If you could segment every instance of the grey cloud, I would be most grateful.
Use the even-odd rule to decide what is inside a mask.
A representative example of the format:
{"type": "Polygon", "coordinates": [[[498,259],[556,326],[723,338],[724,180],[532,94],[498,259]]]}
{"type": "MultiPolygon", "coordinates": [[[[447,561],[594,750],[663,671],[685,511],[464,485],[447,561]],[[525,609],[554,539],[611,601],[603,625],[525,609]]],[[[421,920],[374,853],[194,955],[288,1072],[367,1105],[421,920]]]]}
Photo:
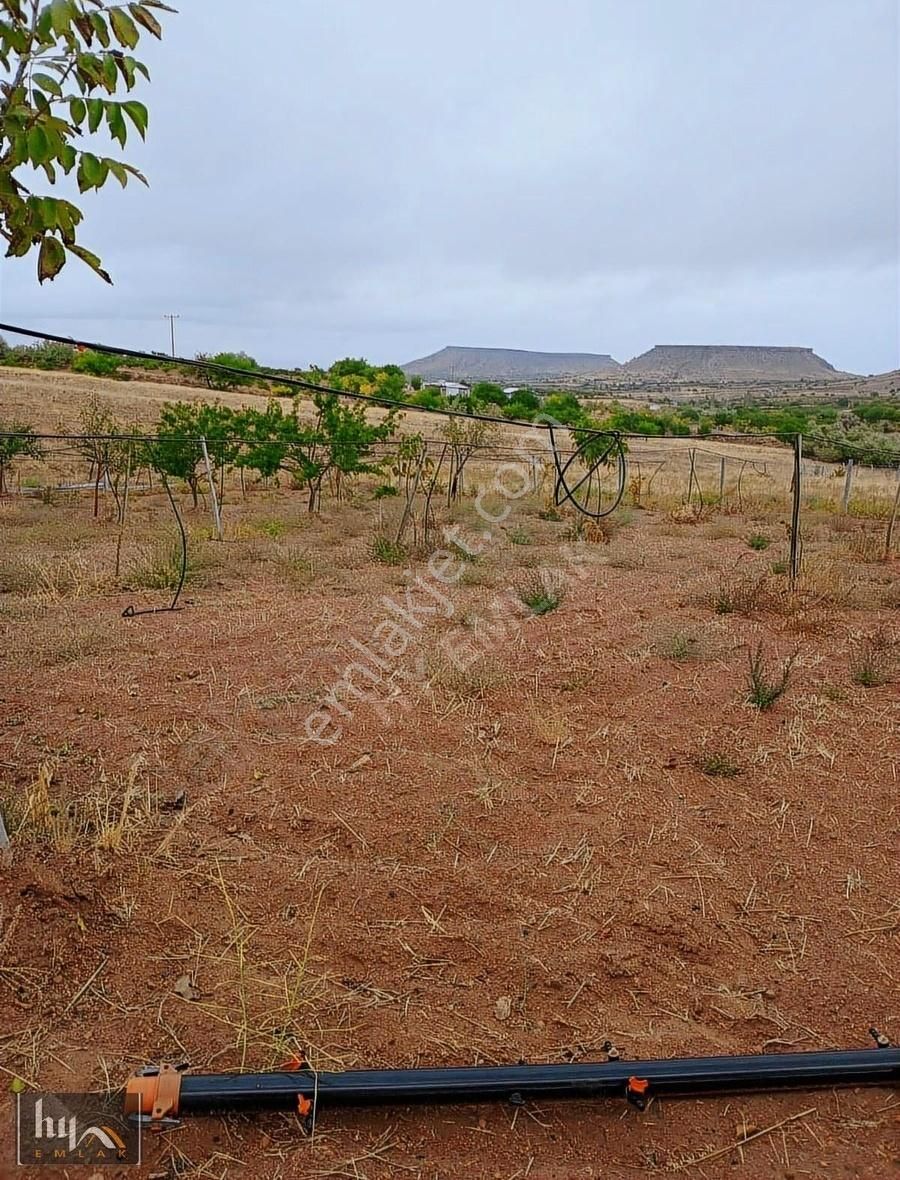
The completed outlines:
{"type": "Polygon", "coordinates": [[[244,347],[275,363],[327,362],[346,351],[399,362],[449,343],[611,352],[622,360],[658,342],[810,344],[838,366],[866,372],[898,367],[898,18],[895,0],[556,0],[458,0],[452,6],[432,0],[272,0],[252,13],[238,0],[184,0],[182,16],[168,20],[166,42],[152,50],[151,141],[131,155],[150,175],[153,190],[88,198],[85,240],[101,251],[118,284],[109,292],[72,265],[53,287],[37,291],[31,262],[4,263],[0,278],[2,316],[142,345],[165,347],[163,311],[180,310],[183,348],[244,347]]]}

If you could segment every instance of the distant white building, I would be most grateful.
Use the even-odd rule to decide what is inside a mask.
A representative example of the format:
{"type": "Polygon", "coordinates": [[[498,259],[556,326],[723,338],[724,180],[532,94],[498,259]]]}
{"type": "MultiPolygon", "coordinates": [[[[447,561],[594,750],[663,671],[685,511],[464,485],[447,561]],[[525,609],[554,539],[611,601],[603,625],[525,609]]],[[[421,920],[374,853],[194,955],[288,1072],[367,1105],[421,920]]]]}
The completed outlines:
{"type": "Polygon", "coordinates": [[[470,391],[470,387],[463,383],[446,380],[447,381],[431,382],[426,383],[425,387],[438,389],[441,394],[448,399],[452,399],[467,396],[470,391]]]}

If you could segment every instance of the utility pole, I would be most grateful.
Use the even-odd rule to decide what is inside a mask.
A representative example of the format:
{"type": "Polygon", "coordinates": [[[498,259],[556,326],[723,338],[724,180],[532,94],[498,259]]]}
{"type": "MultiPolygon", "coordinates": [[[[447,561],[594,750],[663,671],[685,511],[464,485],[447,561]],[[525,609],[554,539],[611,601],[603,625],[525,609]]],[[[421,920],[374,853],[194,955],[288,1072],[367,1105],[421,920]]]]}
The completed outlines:
{"type": "Polygon", "coordinates": [[[169,321],[170,327],[171,351],[172,358],[176,356],[175,325],[175,321],[180,319],[180,315],[174,314],[169,314],[162,317],[169,321]]]}

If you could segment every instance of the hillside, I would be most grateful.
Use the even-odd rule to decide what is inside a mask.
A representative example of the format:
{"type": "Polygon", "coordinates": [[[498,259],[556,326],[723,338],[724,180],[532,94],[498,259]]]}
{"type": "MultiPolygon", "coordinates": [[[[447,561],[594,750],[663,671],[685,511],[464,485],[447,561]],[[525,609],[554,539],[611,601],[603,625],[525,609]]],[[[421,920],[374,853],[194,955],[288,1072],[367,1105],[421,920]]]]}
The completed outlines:
{"type": "Polygon", "coordinates": [[[608,354],[535,352],[525,350],[448,346],[429,356],[411,361],[401,366],[407,374],[420,376],[427,380],[497,381],[502,382],[545,383],[573,377],[592,376],[617,371],[622,367],[608,354]]]}
{"type": "Polygon", "coordinates": [[[673,380],[710,380],[719,381],[769,379],[791,380],[832,378],[837,380],[843,375],[810,348],[790,347],[700,345],[658,345],[622,366],[623,374],[673,380]]]}

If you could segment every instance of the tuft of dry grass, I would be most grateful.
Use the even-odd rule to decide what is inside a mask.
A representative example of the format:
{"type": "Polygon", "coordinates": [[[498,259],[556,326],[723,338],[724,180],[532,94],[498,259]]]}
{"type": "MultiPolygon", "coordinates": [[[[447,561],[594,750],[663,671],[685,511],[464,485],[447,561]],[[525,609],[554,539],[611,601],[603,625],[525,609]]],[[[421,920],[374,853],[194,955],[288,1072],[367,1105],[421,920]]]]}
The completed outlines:
{"type": "Polygon", "coordinates": [[[88,789],[75,793],[60,791],[54,782],[56,767],[50,760],[42,763],[35,777],[19,798],[2,798],[2,809],[11,825],[13,841],[33,842],[48,846],[55,852],[66,854],[86,849],[95,853],[119,853],[131,849],[135,838],[156,818],[157,806],[148,783],[140,780],[145,763],[140,755],[133,759],[126,776],[112,776],[101,770],[97,779],[88,789]]]}
{"type": "Polygon", "coordinates": [[[898,644],[896,640],[885,628],[881,627],[871,633],[858,637],[853,644],[850,661],[851,678],[854,683],[866,688],[877,687],[889,682],[892,678],[894,659],[894,650],[898,644]]]}
{"type": "Polygon", "coordinates": [[[522,580],[516,588],[519,599],[534,615],[543,615],[551,612],[560,606],[565,596],[565,584],[559,576],[550,571],[538,569],[522,580]]]}

